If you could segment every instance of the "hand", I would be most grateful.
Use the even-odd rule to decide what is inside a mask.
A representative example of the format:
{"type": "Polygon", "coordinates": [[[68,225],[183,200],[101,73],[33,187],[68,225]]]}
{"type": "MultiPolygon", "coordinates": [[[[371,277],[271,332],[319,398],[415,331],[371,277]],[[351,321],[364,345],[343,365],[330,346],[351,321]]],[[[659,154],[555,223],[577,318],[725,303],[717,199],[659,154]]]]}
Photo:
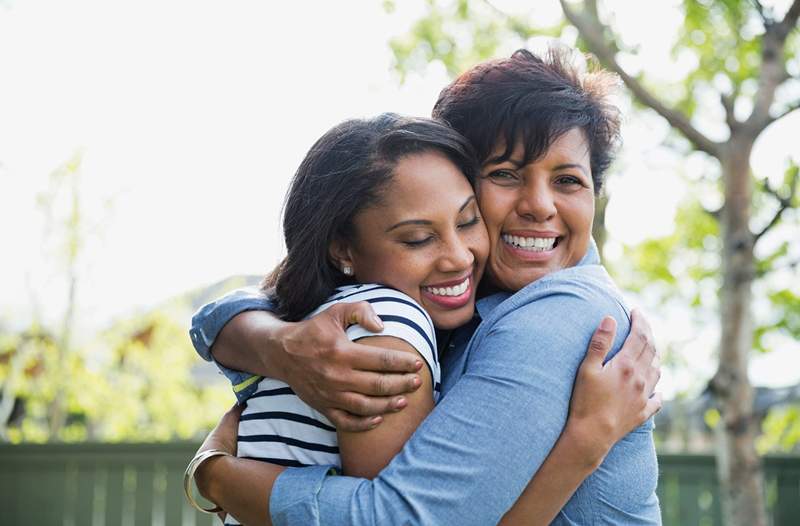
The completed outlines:
{"type": "Polygon", "coordinates": [[[580,366],[573,391],[567,427],[583,437],[589,454],[601,460],[614,444],[653,415],[662,407],[661,393],[652,393],[660,377],[660,359],[653,343],[652,331],[643,316],[634,310],[631,314],[631,331],[622,348],[610,361],[603,363],[613,344],[617,322],[610,316],[604,318],[591,340],[586,357],[580,366]]]}
{"type": "Polygon", "coordinates": [[[382,420],[381,414],[399,411],[408,404],[402,395],[416,390],[422,383],[417,373],[423,365],[421,358],[405,352],[362,345],[349,340],[345,332],[348,326],[356,323],[373,332],[381,332],[382,323],[367,302],[337,304],[307,320],[287,325],[279,336],[285,355],[282,376],[302,400],[324,414],[338,429],[355,432],[375,428],[382,420]]]}

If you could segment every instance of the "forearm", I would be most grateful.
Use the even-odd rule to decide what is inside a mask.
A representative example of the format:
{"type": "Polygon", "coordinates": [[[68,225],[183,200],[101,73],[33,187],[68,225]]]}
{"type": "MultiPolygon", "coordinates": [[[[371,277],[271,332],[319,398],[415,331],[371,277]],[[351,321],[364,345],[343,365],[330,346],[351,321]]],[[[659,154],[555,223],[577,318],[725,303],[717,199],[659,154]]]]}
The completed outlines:
{"type": "Polygon", "coordinates": [[[564,431],[544,462],[513,507],[508,511],[499,524],[503,526],[534,526],[550,524],[578,487],[601,463],[607,450],[605,446],[592,440],[591,436],[584,432],[577,426],[571,426],[569,422],[564,431]]]}
{"type": "Polygon", "coordinates": [[[268,311],[246,311],[235,316],[222,329],[211,348],[211,352],[215,360],[224,366],[229,368],[286,381],[285,369],[280,358],[284,351],[280,339],[282,331],[293,324],[279,319],[268,311]]]}
{"type": "Polygon", "coordinates": [[[254,524],[271,526],[269,507],[269,499],[275,480],[282,472],[284,468],[258,461],[227,456],[210,458],[199,470],[196,477],[199,493],[231,514],[244,524],[254,524]]]}

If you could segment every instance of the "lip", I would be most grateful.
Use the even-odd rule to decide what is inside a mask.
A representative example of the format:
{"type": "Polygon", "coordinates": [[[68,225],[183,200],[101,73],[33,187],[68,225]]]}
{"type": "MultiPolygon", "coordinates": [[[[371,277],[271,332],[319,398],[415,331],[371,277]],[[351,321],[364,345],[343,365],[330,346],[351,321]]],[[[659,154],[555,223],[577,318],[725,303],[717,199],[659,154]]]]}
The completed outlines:
{"type": "Polygon", "coordinates": [[[501,236],[504,235],[509,235],[521,237],[538,237],[542,238],[555,237],[563,237],[560,233],[553,231],[544,231],[522,230],[507,230],[501,232],[501,236]]]}
{"type": "Polygon", "coordinates": [[[425,284],[421,287],[435,287],[439,288],[451,286],[461,284],[466,279],[471,277],[474,270],[473,268],[472,270],[457,278],[447,281],[431,284],[425,284]]]}
{"type": "Polygon", "coordinates": [[[426,285],[420,288],[423,298],[437,305],[446,309],[455,309],[460,308],[468,304],[471,300],[473,293],[473,278],[471,274],[466,275],[457,279],[430,285],[426,285]],[[423,287],[445,287],[455,285],[462,283],[466,278],[468,281],[467,289],[460,296],[441,296],[433,294],[423,287]]]}
{"type": "Polygon", "coordinates": [[[563,236],[556,232],[550,231],[512,230],[502,231],[498,239],[504,251],[513,257],[522,261],[538,263],[547,261],[554,256],[557,249],[563,241],[563,236]],[[535,237],[548,238],[552,237],[558,239],[558,244],[550,250],[533,252],[524,250],[506,242],[502,238],[503,235],[508,235],[522,237],[535,237]]]}

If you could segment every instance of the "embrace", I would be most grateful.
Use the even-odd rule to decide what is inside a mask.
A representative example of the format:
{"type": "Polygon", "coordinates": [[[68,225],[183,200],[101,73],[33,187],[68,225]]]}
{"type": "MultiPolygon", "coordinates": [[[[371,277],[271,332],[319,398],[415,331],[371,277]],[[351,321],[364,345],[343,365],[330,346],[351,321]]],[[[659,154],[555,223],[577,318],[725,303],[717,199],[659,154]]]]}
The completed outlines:
{"type": "Polygon", "coordinates": [[[429,119],[384,114],[370,119],[347,120],[328,131],[312,146],[296,172],[286,199],[283,222],[287,256],[256,291],[238,291],[203,307],[194,317],[190,335],[197,350],[205,359],[213,359],[232,383],[238,402],[208,437],[189,467],[201,493],[215,504],[226,524],[347,525],[413,525],[660,524],[652,417],[662,404],[654,391],[660,367],[646,320],[629,310],[602,265],[591,236],[596,197],[619,140],[619,112],[609,101],[617,80],[605,71],[578,69],[569,53],[552,50],[541,57],[522,49],[509,58],[489,61],[470,68],[442,91],[429,119]]]}

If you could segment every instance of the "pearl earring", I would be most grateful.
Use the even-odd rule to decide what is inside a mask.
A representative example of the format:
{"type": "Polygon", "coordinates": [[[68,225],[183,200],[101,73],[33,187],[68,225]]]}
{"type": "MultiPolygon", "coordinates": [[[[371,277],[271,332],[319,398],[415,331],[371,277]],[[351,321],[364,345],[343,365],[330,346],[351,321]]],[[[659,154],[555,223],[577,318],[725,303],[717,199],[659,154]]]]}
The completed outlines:
{"type": "Polygon", "coordinates": [[[342,269],[342,273],[347,276],[351,276],[353,275],[353,271],[352,267],[348,265],[344,265],[342,269]]]}

